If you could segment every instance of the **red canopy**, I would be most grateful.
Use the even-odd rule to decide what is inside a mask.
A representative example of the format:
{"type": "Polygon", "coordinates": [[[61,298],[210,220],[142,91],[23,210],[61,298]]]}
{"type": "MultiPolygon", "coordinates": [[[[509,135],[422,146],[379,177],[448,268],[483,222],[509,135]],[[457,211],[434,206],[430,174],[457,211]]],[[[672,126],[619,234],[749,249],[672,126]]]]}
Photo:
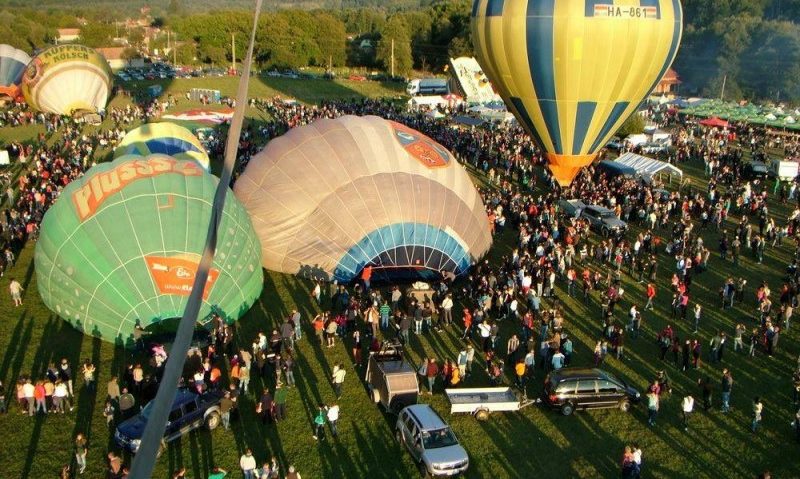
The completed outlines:
{"type": "Polygon", "coordinates": [[[704,126],[712,127],[727,128],[730,124],[725,120],[723,120],[717,117],[713,117],[700,121],[699,123],[704,126]]]}

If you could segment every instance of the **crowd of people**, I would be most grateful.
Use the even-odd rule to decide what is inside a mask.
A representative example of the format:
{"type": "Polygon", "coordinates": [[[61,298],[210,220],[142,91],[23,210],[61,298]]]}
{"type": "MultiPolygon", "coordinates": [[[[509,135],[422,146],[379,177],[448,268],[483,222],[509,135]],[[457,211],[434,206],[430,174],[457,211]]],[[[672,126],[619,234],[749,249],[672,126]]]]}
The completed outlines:
{"type": "MultiPolygon", "coordinates": [[[[421,131],[448,148],[460,162],[485,175],[489,185],[481,190],[493,235],[513,235],[514,249],[498,261],[477,263],[463,280],[444,276],[428,298],[418,299],[398,288],[371,288],[368,275],[353,287],[315,285],[312,295],[324,311],[314,318],[304,318],[295,310],[274,330],[261,331],[249,342],[238,336],[233,326],[215,318],[210,345],[190,352],[181,387],[200,392],[221,391],[222,426],[239,417],[239,399],[244,393],[254,396],[255,412],[265,424],[287,419],[287,396],[295,384],[296,345],[307,327],[323,350],[345,341],[357,369],[365,361],[361,351],[378,351],[382,340],[391,336],[408,345],[414,335],[436,335],[449,328],[463,340],[457,356],[423,359],[417,369],[429,393],[475,381],[473,363],[479,363],[491,385],[509,381],[526,394],[532,378],[573,364],[572,330],[595,337],[592,363],[600,367],[606,360],[625,361],[627,341],[641,341],[649,310],[671,308],[671,321],[694,326],[682,339],[670,323],[653,338],[661,357],[653,358],[657,370],[645,394],[650,428],[656,426],[663,399],[673,391],[668,370],[691,377],[705,410],[711,410],[714,392],[720,392],[722,414],[730,410],[734,372],[727,368],[713,381],[702,362],[723,363],[727,347],[763,362],[774,356],[780,335],[788,331],[800,297],[798,258],[786,267],[785,281],[774,296],[767,282],[751,286],[741,277],[729,277],[718,287],[722,309],[744,303],[758,311],[752,322],[737,319],[734,326],[705,338],[698,327],[704,324],[703,306],[694,298],[699,276],[709,287],[712,251],[723,261],[761,263],[770,248],[790,247],[800,259],[800,248],[792,241],[800,224],[800,198],[794,183],[774,186],[746,178],[742,151],[757,153],[776,146],[773,138],[746,125],[734,125],[727,131],[702,129],[691,120],[664,114],[662,122],[673,131],[674,149],[663,159],[677,164],[699,160],[704,166],[708,185],[681,184],[670,192],[659,179],[647,184],[627,176],[610,177],[590,165],[569,187],[561,189],[547,171],[542,154],[520,127],[455,127],[449,120],[436,120],[422,112],[409,112],[388,100],[325,101],[315,107],[273,98],[252,100],[250,105],[266,112],[272,121],[247,125],[239,145],[239,172],[266,142],[294,127],[347,114],[382,116],[421,131]],[[623,230],[595,242],[590,223],[579,215],[565,214],[562,199],[577,199],[613,210],[618,218],[637,228],[634,235],[623,230]],[[597,322],[577,321],[557,290],[597,309],[597,322]],[[766,202],[771,197],[798,204],[786,221],[778,220],[766,202]],[[636,305],[622,284],[641,283],[648,302],[636,305]],[[721,238],[716,246],[703,240],[712,234],[721,238]],[[262,389],[249,386],[255,377],[261,377],[262,389]]],[[[23,169],[16,178],[3,176],[4,208],[0,220],[4,254],[0,256],[0,272],[13,264],[15,252],[36,235],[42,217],[63,187],[101,159],[99,153],[116,144],[132,124],[157,116],[178,103],[175,97],[166,101],[144,100],[105,112],[112,126],[89,132],[73,120],[31,112],[22,105],[0,113],[0,124],[10,127],[44,123],[47,131],[30,142],[9,144],[9,151],[23,169]]],[[[67,360],[19,379],[15,396],[23,414],[69,413],[73,409],[74,383],[79,377],[89,392],[95,389],[96,366],[87,360],[74,370],[67,360]]],[[[129,364],[123,376],[107,383],[105,416],[110,427],[138,413],[155,395],[167,354],[141,336],[136,341],[147,353],[147,361],[129,364]]],[[[327,430],[336,438],[342,388],[349,366],[335,364],[330,381],[336,402],[315,405],[311,429],[314,440],[323,441],[327,430]]],[[[238,464],[246,477],[275,478],[285,469],[288,477],[300,477],[293,467],[266,456],[262,467],[248,450],[238,464]]],[[[639,477],[643,452],[635,444],[625,450],[621,468],[626,477],[639,477]]],[[[688,430],[695,397],[687,390],[679,408],[683,424],[688,430]]],[[[125,477],[127,468],[113,450],[109,456],[109,477],[125,477]]],[[[86,468],[86,437],[75,438],[77,473],[86,468]]],[[[756,434],[763,414],[763,401],[754,399],[751,429],[756,434]]],[[[795,406],[800,400],[800,368],[792,379],[795,406]]],[[[225,143],[218,141],[209,146],[211,155],[220,155],[225,143]]],[[[783,143],[784,154],[794,154],[795,143],[783,143]]],[[[800,410],[795,425],[800,441],[800,410]]]]}

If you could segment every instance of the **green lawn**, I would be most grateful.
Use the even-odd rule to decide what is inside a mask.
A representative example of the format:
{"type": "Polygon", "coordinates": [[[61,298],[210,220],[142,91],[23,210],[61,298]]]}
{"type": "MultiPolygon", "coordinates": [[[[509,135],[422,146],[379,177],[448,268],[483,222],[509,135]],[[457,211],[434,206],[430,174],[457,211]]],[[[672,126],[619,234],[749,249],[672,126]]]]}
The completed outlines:
{"type": "MultiPolygon", "coordinates": [[[[276,95],[295,99],[308,104],[318,103],[323,100],[350,99],[360,97],[398,97],[405,94],[405,84],[396,82],[352,81],[344,79],[329,80],[319,79],[299,79],[277,78],[262,76],[254,76],[250,78],[249,93],[249,98],[259,98],[272,97],[276,95]]],[[[137,89],[153,84],[161,84],[164,88],[165,93],[176,93],[184,97],[186,91],[193,88],[219,89],[223,96],[234,97],[238,86],[239,77],[209,77],[207,78],[195,78],[151,81],[131,82],[125,83],[122,87],[137,89]]]]}
{"type": "MultiPolygon", "coordinates": [[[[615,410],[580,412],[569,418],[535,405],[516,413],[500,413],[483,424],[468,416],[449,416],[449,404],[443,394],[421,395],[451,424],[472,458],[468,477],[617,477],[623,445],[637,440],[645,452],[644,477],[751,477],[767,468],[777,477],[800,477],[792,429],[791,375],[799,350],[795,328],[783,335],[776,358],[749,358],[728,348],[724,362],[735,377],[731,414],[704,413],[698,405],[690,432],[684,432],[679,420],[679,399],[687,392],[700,396],[695,380],[708,373],[717,385],[722,366],[708,366],[686,374],[658,362],[654,336],[669,320],[668,280],[675,262],[663,252],[659,254],[659,296],[655,312],[644,312],[644,337],[626,342],[627,360],[607,359],[605,368],[625,378],[643,391],[658,369],[666,368],[674,383],[675,393],[664,401],[656,428],[647,428],[645,407],[639,405],[628,415],[615,410]],[[763,429],[754,437],[749,431],[750,404],[754,394],[764,397],[763,429]]],[[[242,419],[229,431],[197,432],[172,445],[156,466],[155,477],[166,478],[175,467],[186,466],[192,478],[205,478],[212,464],[222,466],[239,477],[238,458],[245,447],[252,447],[259,462],[276,455],[282,465],[295,464],[304,477],[415,477],[416,471],[407,453],[399,449],[393,437],[393,419],[371,403],[362,380],[353,368],[345,381],[339,439],[318,445],[312,438],[312,417],[319,402],[331,403],[335,398],[329,379],[334,363],[352,364],[349,349],[339,342],[334,349],[320,348],[313,340],[310,326],[305,322],[305,337],[300,341],[296,388],[290,392],[289,419],[277,425],[261,426],[254,415],[254,392],[242,399],[242,419]]],[[[0,281],[0,289],[7,290],[9,276],[18,277],[26,289],[24,307],[14,308],[7,294],[0,294],[0,378],[11,390],[8,396],[13,401],[13,382],[21,373],[41,377],[48,363],[66,356],[74,364],[89,357],[99,366],[99,395],[89,394],[77,381],[77,409],[70,415],[29,418],[12,406],[10,415],[0,417],[0,479],[54,477],[61,465],[72,460],[71,440],[78,431],[90,436],[88,478],[102,478],[106,452],[112,443],[102,413],[106,380],[134,360],[129,353],[75,331],[47,310],[36,293],[32,243],[21,253],[15,268],[0,281]]],[[[705,356],[711,335],[721,328],[731,334],[735,323],[753,324],[755,283],[767,280],[776,295],[792,250],[787,243],[779,249],[768,249],[764,264],[759,266],[748,255],[737,270],[713,253],[709,270],[696,277],[691,290],[705,310],[700,336],[705,356]],[[745,303],[724,312],[719,309],[717,291],[727,275],[742,274],[749,280],[745,303]]],[[[238,339],[247,346],[258,330],[273,328],[292,308],[298,308],[306,321],[318,311],[309,299],[309,283],[284,274],[267,273],[262,298],[239,323],[238,339]]],[[[566,327],[576,342],[575,365],[590,365],[594,342],[600,335],[597,298],[587,307],[580,301],[565,299],[566,327]]],[[[408,354],[416,364],[424,356],[455,359],[461,344],[455,329],[412,338],[408,354]]],[[[622,321],[631,302],[644,304],[644,289],[625,275],[626,298],[616,313],[622,321]]],[[[508,230],[489,254],[495,260],[511,251],[515,234],[508,230]]],[[[478,387],[487,383],[479,363],[476,374],[465,384],[478,387]]],[[[538,395],[543,375],[539,369],[529,385],[530,395],[538,395]]],[[[695,185],[702,184],[699,164],[686,167],[695,185]]],[[[707,245],[715,251],[718,235],[712,231],[702,233],[707,245]]],[[[516,329],[504,323],[498,350],[516,329]]],[[[786,208],[772,203],[772,212],[785,219],[786,208]]],[[[682,339],[690,329],[687,325],[673,323],[682,339]]],[[[263,388],[261,380],[250,382],[257,393],[263,388]]],[[[309,91],[308,98],[325,95],[309,91]]],[[[715,405],[720,406],[717,386],[715,405]]],[[[213,79],[223,83],[234,79],[213,79]]]]}

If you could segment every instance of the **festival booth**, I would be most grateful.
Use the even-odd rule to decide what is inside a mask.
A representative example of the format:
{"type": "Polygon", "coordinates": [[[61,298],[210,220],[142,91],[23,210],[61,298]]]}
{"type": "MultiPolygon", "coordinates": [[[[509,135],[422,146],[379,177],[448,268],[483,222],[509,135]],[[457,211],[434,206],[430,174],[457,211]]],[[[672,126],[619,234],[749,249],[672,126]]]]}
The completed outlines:
{"type": "Polygon", "coordinates": [[[628,152],[618,158],[613,162],[619,165],[630,168],[634,171],[635,176],[640,178],[647,183],[651,183],[653,178],[660,174],[667,173],[670,183],[674,174],[683,179],[683,174],[682,170],[669,163],[640,155],[634,153],[628,152]]]}
{"type": "Polygon", "coordinates": [[[699,124],[703,126],[715,128],[727,128],[729,125],[728,121],[726,121],[717,117],[713,117],[700,121],[699,124]]]}
{"type": "Polygon", "coordinates": [[[599,169],[604,172],[610,177],[612,178],[620,176],[636,177],[636,173],[635,169],[612,160],[603,160],[598,163],[599,169]]]}

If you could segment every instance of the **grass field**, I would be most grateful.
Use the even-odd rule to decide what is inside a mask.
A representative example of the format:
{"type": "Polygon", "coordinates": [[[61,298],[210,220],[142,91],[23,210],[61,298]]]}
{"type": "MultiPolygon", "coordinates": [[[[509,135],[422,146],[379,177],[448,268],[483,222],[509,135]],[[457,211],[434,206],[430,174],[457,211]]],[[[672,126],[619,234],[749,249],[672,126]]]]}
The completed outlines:
{"type": "MultiPolygon", "coordinates": [[[[472,459],[468,477],[616,477],[624,445],[637,440],[644,451],[644,476],[664,478],[701,477],[752,477],[767,468],[777,477],[800,477],[792,429],[791,374],[799,351],[796,330],[783,334],[776,358],[769,359],[761,354],[752,359],[728,349],[723,364],[732,370],[735,380],[731,414],[704,413],[698,405],[691,429],[685,433],[679,421],[679,400],[687,391],[700,398],[696,380],[706,373],[718,385],[722,365],[704,366],[702,370],[683,373],[658,361],[654,335],[669,322],[668,282],[675,261],[661,251],[656,311],[644,313],[644,335],[638,340],[627,340],[625,361],[608,358],[605,367],[644,390],[658,369],[667,368],[674,385],[674,394],[663,402],[657,427],[647,428],[645,406],[639,405],[628,415],[615,410],[580,412],[567,418],[536,405],[515,413],[499,413],[483,424],[468,416],[449,416],[449,405],[443,394],[422,395],[453,427],[472,459]],[[761,394],[765,405],[763,428],[754,436],[748,431],[752,396],[761,394]]],[[[234,423],[231,431],[196,432],[173,444],[157,464],[155,477],[165,478],[177,467],[186,467],[191,478],[205,478],[213,465],[224,467],[239,477],[238,458],[245,447],[251,447],[260,462],[274,455],[284,467],[294,463],[305,478],[353,477],[404,478],[418,474],[407,453],[399,448],[393,437],[393,417],[383,414],[369,399],[358,368],[349,370],[344,389],[339,439],[320,444],[312,439],[312,419],[319,402],[331,403],[335,398],[329,379],[334,363],[343,362],[352,368],[349,344],[327,349],[315,344],[310,326],[306,321],[296,370],[297,388],[290,392],[288,421],[263,427],[254,416],[254,401],[264,384],[254,377],[251,393],[242,400],[242,419],[234,423]]],[[[103,478],[106,451],[113,445],[102,414],[106,381],[136,359],[124,350],[80,334],[47,310],[38,296],[32,260],[33,244],[26,246],[12,271],[0,280],[0,290],[6,291],[10,275],[18,278],[26,289],[24,307],[14,308],[6,292],[0,295],[0,379],[10,388],[21,373],[41,377],[48,363],[66,356],[74,366],[85,357],[99,366],[99,395],[90,394],[76,381],[77,407],[70,415],[29,418],[12,406],[10,415],[0,417],[0,479],[55,477],[58,468],[72,459],[71,440],[78,431],[89,434],[89,467],[83,477],[103,478]]],[[[694,278],[692,298],[705,306],[699,335],[706,355],[710,338],[719,329],[731,334],[736,323],[754,324],[754,286],[764,279],[776,293],[780,287],[785,266],[793,251],[787,243],[779,249],[767,249],[764,265],[758,265],[747,254],[738,270],[713,253],[709,270],[694,278]],[[744,304],[722,312],[716,292],[728,275],[744,275],[749,281],[744,304]]],[[[239,323],[237,338],[243,346],[249,345],[258,330],[274,327],[295,307],[307,322],[318,310],[309,297],[310,284],[293,277],[267,272],[262,297],[239,323]]],[[[600,333],[599,307],[596,296],[588,307],[567,297],[559,288],[567,316],[566,327],[575,342],[575,365],[591,365],[592,348],[600,333]]],[[[461,345],[456,329],[412,337],[408,355],[415,364],[424,356],[454,359],[461,345]]],[[[644,288],[624,275],[626,298],[616,312],[622,321],[631,302],[644,305],[644,288]]],[[[494,261],[511,252],[515,234],[507,230],[489,254],[494,261]]],[[[296,97],[322,98],[322,92],[293,93],[289,86],[271,85],[296,97]]],[[[700,164],[685,166],[695,185],[702,184],[700,164]]],[[[529,385],[529,394],[538,395],[543,375],[539,369],[529,385]]],[[[486,385],[487,379],[476,362],[477,372],[466,385],[486,385]]],[[[707,246],[716,251],[718,235],[710,230],[702,234],[707,246]]],[[[516,329],[503,323],[498,349],[516,329]]],[[[787,207],[770,203],[772,213],[785,220],[787,207]]],[[[673,323],[682,339],[691,330],[688,324],[673,323]]],[[[177,81],[169,88],[188,88],[177,81]]],[[[720,406],[717,385],[715,405],[720,406]]]]}
{"type": "MultiPolygon", "coordinates": [[[[299,101],[310,104],[318,103],[323,100],[333,100],[366,97],[398,97],[405,94],[405,84],[396,82],[352,81],[344,79],[329,80],[317,79],[298,79],[278,78],[263,76],[253,76],[250,80],[248,93],[250,98],[259,98],[272,97],[276,95],[293,98],[299,101]]],[[[124,88],[138,89],[154,84],[161,84],[164,88],[164,94],[175,93],[182,95],[191,88],[202,88],[219,90],[223,96],[235,96],[239,79],[238,77],[209,77],[199,78],[130,82],[123,84],[124,88]]]]}

